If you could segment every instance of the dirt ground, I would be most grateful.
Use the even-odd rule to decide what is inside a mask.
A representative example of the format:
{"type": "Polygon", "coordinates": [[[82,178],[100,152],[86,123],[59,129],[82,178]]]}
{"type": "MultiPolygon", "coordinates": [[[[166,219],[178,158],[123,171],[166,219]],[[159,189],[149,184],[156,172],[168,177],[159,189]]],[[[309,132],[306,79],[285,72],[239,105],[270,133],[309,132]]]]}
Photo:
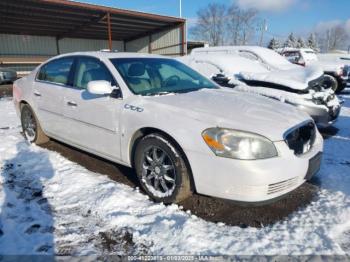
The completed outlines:
{"type": "Polygon", "coordinates": [[[6,96],[11,96],[12,94],[12,84],[3,84],[1,85],[0,86],[0,98],[6,96]]]}
{"type": "MultiPolygon", "coordinates": [[[[236,225],[244,228],[248,226],[260,227],[275,223],[288,217],[293,212],[304,207],[311,202],[317,191],[318,187],[309,183],[306,183],[283,198],[270,204],[259,206],[245,206],[241,204],[226,200],[196,194],[179,204],[186,210],[190,210],[192,214],[194,214],[208,221],[217,222],[222,222],[229,225],[236,225]]],[[[43,145],[43,147],[59,153],[70,160],[79,164],[91,171],[100,173],[108,176],[115,181],[134,187],[140,187],[136,175],[132,169],[119,165],[84,152],[59,142],[53,140],[43,145]]]]}

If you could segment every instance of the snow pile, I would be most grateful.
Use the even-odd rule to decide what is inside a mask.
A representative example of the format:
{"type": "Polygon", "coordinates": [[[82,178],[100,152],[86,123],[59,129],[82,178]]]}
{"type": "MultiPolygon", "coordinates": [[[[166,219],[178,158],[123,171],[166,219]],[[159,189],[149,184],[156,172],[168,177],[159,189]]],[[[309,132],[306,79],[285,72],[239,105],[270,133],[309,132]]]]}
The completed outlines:
{"type": "Polygon", "coordinates": [[[18,121],[13,113],[12,102],[4,99],[0,103],[0,116],[2,125],[9,125],[10,129],[0,129],[0,158],[1,176],[0,205],[1,209],[0,222],[0,254],[16,254],[51,253],[72,255],[135,254],[232,254],[239,255],[264,254],[268,255],[287,254],[349,254],[350,216],[350,173],[349,169],[350,141],[350,97],[344,97],[347,101],[338,123],[339,134],[325,142],[325,156],[322,168],[315,180],[321,187],[317,199],[304,209],[293,214],[287,219],[276,224],[259,229],[249,227],[245,229],[207,222],[183,211],[178,205],[166,206],[152,202],[137,190],[118,183],[103,175],[91,172],[56,153],[26,143],[19,133],[18,121]]]}
{"type": "Polygon", "coordinates": [[[324,109],[328,111],[328,107],[338,106],[340,105],[337,96],[335,96],[333,91],[331,90],[318,91],[310,90],[308,94],[300,94],[288,92],[281,90],[270,88],[255,86],[249,86],[244,83],[234,79],[229,80],[229,84],[235,85],[234,90],[247,93],[251,93],[268,97],[284,102],[295,105],[303,105],[311,107],[316,107],[324,109]],[[322,104],[317,104],[313,101],[317,99],[322,101],[322,104]]]}

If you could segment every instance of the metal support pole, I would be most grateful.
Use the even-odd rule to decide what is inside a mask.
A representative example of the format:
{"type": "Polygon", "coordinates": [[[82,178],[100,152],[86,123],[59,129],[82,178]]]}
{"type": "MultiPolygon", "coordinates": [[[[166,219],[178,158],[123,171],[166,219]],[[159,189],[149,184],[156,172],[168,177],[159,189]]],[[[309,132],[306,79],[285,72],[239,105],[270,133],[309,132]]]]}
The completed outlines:
{"type": "Polygon", "coordinates": [[[179,0],[179,13],[181,19],[182,17],[182,0],[179,0]]]}
{"type": "Polygon", "coordinates": [[[185,36],[186,38],[185,27],[185,23],[182,23],[181,28],[181,34],[182,48],[181,52],[183,56],[186,55],[187,52],[186,47],[186,41],[185,36]]]}
{"type": "Polygon", "coordinates": [[[149,35],[149,40],[148,51],[151,55],[152,51],[152,34],[149,35]]]}
{"type": "Polygon", "coordinates": [[[110,14],[108,11],[107,15],[107,19],[108,33],[108,42],[109,50],[112,51],[112,38],[111,25],[110,18],[110,14]]]}
{"type": "Polygon", "coordinates": [[[59,41],[59,37],[56,36],[56,50],[58,56],[60,54],[59,41]]]}

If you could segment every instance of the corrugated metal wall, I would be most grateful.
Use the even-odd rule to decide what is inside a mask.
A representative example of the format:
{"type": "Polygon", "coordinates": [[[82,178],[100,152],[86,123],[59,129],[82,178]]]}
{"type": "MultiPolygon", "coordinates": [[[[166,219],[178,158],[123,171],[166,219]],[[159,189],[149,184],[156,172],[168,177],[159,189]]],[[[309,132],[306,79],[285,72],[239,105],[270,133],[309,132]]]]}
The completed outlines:
{"type": "MultiPolygon", "coordinates": [[[[179,56],[182,52],[182,35],[180,27],[175,28],[156,33],[151,36],[151,45],[152,53],[157,54],[173,56],[179,56]]],[[[126,52],[136,52],[149,53],[149,45],[150,37],[148,36],[146,37],[140,38],[126,43],[126,52]]]]}
{"type": "Polygon", "coordinates": [[[40,55],[51,56],[57,54],[56,45],[56,41],[54,37],[34,36],[18,35],[0,34],[0,55],[40,55]]]}
{"type": "MultiPolygon", "coordinates": [[[[37,36],[14,35],[4,34],[0,34],[0,55],[35,55],[52,56],[57,55],[57,50],[56,41],[55,37],[37,36]]],[[[64,38],[58,41],[60,53],[65,53],[77,51],[94,51],[108,48],[108,44],[107,40],[96,40],[84,39],[68,38],[64,38]]],[[[113,41],[113,48],[120,51],[124,51],[124,41],[113,41]]]]}
{"type": "Polygon", "coordinates": [[[169,55],[173,56],[180,55],[182,51],[182,47],[181,45],[182,41],[181,36],[181,32],[180,28],[174,28],[176,29],[169,30],[155,34],[152,35],[152,49],[155,49],[152,53],[164,55],[169,55]],[[176,45],[178,46],[173,46],[176,45]]]}
{"type": "Polygon", "coordinates": [[[126,52],[133,52],[148,53],[149,49],[149,36],[141,38],[128,42],[126,42],[126,52]]]}
{"type": "MultiPolygon", "coordinates": [[[[148,53],[150,48],[149,43],[151,38],[151,45],[152,53],[166,55],[176,56],[182,54],[182,35],[180,27],[153,34],[151,37],[147,36],[125,43],[126,50],[124,50],[124,41],[113,41],[113,50],[123,51],[148,53]]],[[[39,56],[37,55],[48,56],[52,56],[57,55],[57,45],[55,37],[37,36],[14,35],[4,34],[0,34],[0,56],[12,55],[17,56],[27,55],[39,56]]],[[[64,38],[58,41],[59,53],[65,53],[77,51],[94,51],[108,48],[108,44],[107,40],[78,39],[76,38],[64,38]]]]}
{"type": "MultiPolygon", "coordinates": [[[[108,41],[106,40],[93,40],[71,38],[64,38],[59,41],[59,47],[60,53],[66,53],[78,51],[93,51],[105,49],[108,49],[108,41]]],[[[113,50],[124,51],[124,42],[122,41],[114,41],[112,42],[113,50]]]]}

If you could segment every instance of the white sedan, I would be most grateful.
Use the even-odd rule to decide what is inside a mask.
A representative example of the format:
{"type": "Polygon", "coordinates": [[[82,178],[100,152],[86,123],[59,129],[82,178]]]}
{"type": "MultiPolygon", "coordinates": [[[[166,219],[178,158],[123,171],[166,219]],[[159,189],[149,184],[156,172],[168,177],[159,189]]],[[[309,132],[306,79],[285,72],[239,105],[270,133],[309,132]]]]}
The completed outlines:
{"type": "Polygon", "coordinates": [[[242,202],[261,202],[279,197],[295,189],[317,172],[320,166],[323,145],[323,141],[312,119],[307,115],[291,106],[270,99],[242,93],[219,87],[213,82],[176,60],[160,56],[130,53],[96,52],[84,52],[61,55],[53,58],[36,69],[29,75],[15,82],[13,91],[15,107],[21,119],[24,133],[29,142],[40,144],[47,142],[50,137],[123,165],[134,168],[144,191],[154,200],[166,203],[179,202],[190,196],[193,192],[242,202]]]}

